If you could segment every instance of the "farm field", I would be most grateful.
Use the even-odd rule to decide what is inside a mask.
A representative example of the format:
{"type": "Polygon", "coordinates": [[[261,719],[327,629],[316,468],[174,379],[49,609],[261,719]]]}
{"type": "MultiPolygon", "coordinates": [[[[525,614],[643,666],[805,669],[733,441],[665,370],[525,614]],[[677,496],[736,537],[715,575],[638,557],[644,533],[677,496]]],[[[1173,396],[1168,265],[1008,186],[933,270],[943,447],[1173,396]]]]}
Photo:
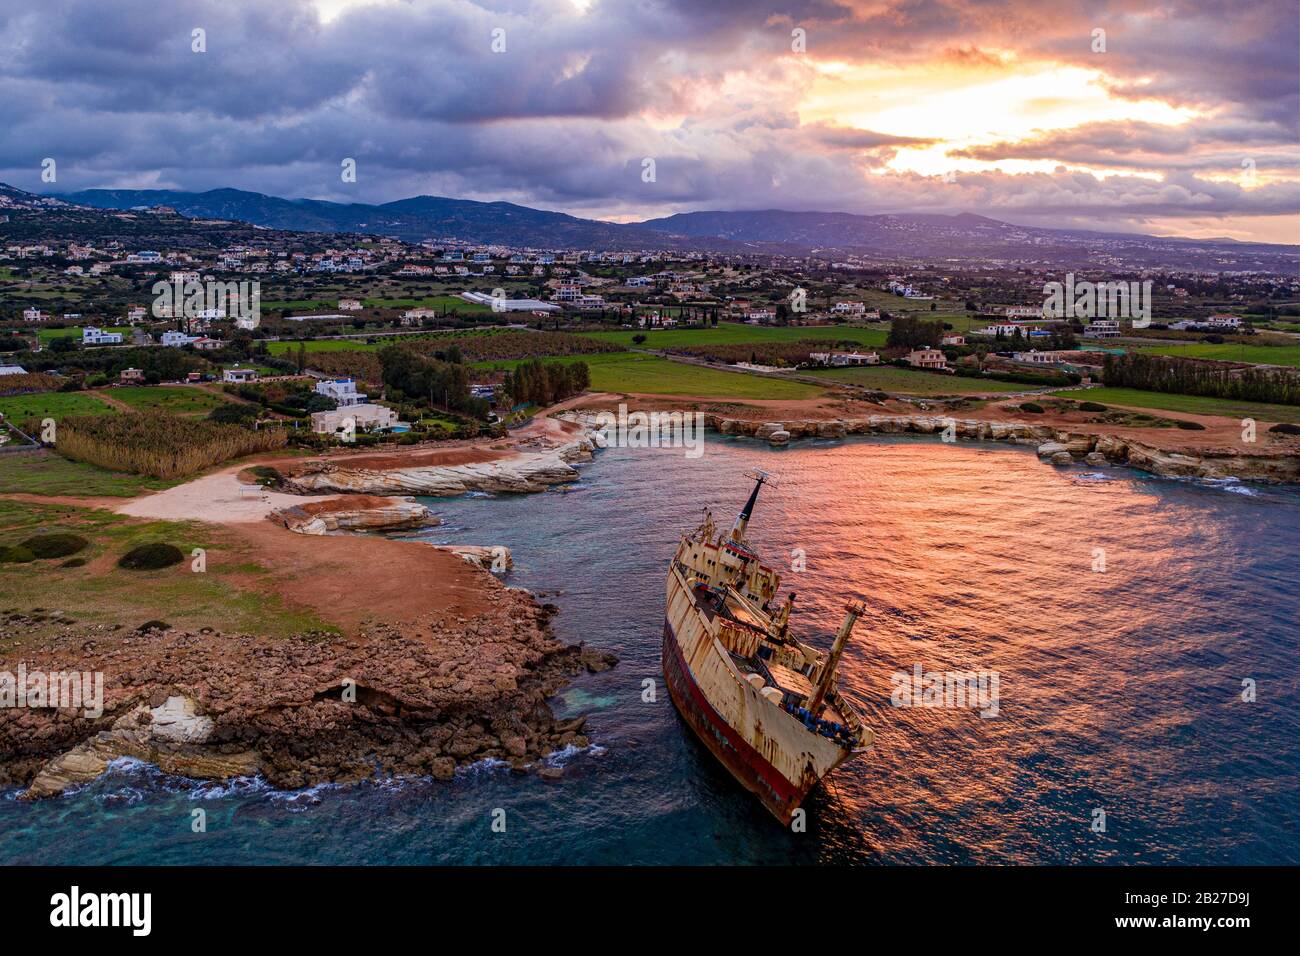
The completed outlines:
{"type": "Polygon", "coordinates": [[[1089,390],[1051,393],[1064,397],[1132,408],[1180,412],[1203,415],[1215,415],[1238,419],[1250,417],[1260,421],[1300,423],[1300,406],[1269,404],[1123,388],[1103,387],[1089,390]]]}
{"type": "Polygon", "coordinates": [[[207,390],[186,386],[128,386],[112,388],[105,393],[108,398],[123,402],[138,411],[162,410],[180,414],[203,414],[225,403],[223,399],[207,390]]]}
{"type": "MultiPolygon", "coordinates": [[[[495,327],[478,329],[472,328],[396,334],[375,333],[372,337],[377,340],[372,344],[364,338],[306,340],[305,344],[307,352],[352,351],[373,351],[389,345],[411,340],[481,334],[490,334],[495,327]]],[[[291,352],[296,352],[300,343],[295,340],[266,342],[269,353],[276,356],[291,352]]]]}
{"type": "MultiPolygon", "coordinates": [[[[657,356],[625,352],[558,358],[552,361],[585,361],[590,369],[592,390],[601,391],[725,398],[788,400],[804,399],[818,394],[822,391],[813,385],[677,362],[657,356]]],[[[517,362],[480,362],[475,367],[505,369],[512,368],[517,362]]]]}
{"type": "Polygon", "coordinates": [[[65,416],[109,414],[115,411],[110,405],[100,400],[91,392],[47,392],[5,397],[0,397],[0,413],[17,423],[32,418],[52,417],[56,420],[65,416]]]}
{"type": "Polygon", "coordinates": [[[1196,343],[1187,345],[1167,346],[1135,347],[1135,351],[1172,356],[1300,367],[1300,344],[1274,346],[1260,345],[1196,343]]]}
{"type": "MultiPolygon", "coordinates": [[[[388,298],[360,298],[365,308],[429,308],[453,310],[465,313],[491,312],[490,306],[469,302],[454,295],[436,295],[417,298],[408,297],[388,298]]],[[[289,309],[296,313],[309,312],[322,312],[337,313],[338,298],[356,298],[346,293],[327,299],[309,299],[261,301],[261,307],[266,310],[277,311],[289,309]]]]}
{"type": "Polygon", "coordinates": [[[759,326],[738,323],[722,322],[716,328],[674,329],[646,332],[627,330],[580,333],[586,336],[630,348],[661,349],[692,345],[754,343],[808,339],[852,341],[862,346],[883,347],[888,331],[881,327],[853,326],[821,326],[799,327],[759,326]],[[632,340],[636,334],[645,334],[646,340],[641,346],[635,346],[632,340]]]}
{"type": "Polygon", "coordinates": [[[814,371],[807,373],[828,380],[897,393],[924,396],[953,395],[966,395],[988,393],[1021,392],[1031,390],[1034,386],[990,380],[980,380],[952,375],[941,375],[892,367],[860,367],[814,371]]]}

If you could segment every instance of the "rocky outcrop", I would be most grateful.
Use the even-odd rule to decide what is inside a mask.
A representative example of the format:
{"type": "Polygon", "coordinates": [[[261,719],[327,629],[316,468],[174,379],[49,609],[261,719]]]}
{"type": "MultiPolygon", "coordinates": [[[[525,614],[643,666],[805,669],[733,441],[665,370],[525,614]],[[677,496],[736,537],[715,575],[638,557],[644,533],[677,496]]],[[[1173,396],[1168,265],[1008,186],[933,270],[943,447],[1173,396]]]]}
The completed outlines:
{"type": "Polygon", "coordinates": [[[1074,432],[1040,424],[991,421],[924,415],[908,416],[874,415],[859,419],[792,421],[778,423],[751,421],[706,414],[706,425],[724,434],[750,436],[771,442],[772,436],[784,432],[791,438],[839,438],[851,435],[899,434],[941,434],[946,432],[961,440],[995,441],[1034,446],[1042,458],[1057,465],[1080,461],[1131,466],[1160,476],[1300,483],[1300,454],[1286,447],[1264,448],[1248,454],[1234,448],[1205,448],[1192,452],[1164,450],[1144,441],[1112,435],[1074,432]]]}
{"type": "MultiPolygon", "coordinates": [[[[0,708],[0,784],[24,786],[28,797],[47,796],[94,778],[118,758],[131,756],[183,777],[215,779],[258,774],[276,788],[294,789],[322,782],[408,776],[449,777],[457,767],[492,758],[526,771],[544,756],[569,746],[587,747],[580,722],[555,719],[547,703],[576,673],[604,670],[617,662],[610,654],[557,641],[549,627],[554,608],[483,575],[482,609],[465,618],[440,612],[401,626],[372,621],[354,635],[313,633],[283,638],[159,628],[132,630],[115,625],[68,624],[58,635],[36,641],[25,629],[41,626],[19,614],[0,619],[0,646],[25,646],[21,659],[30,672],[80,669],[104,674],[104,714],[92,719],[66,709],[0,708]]],[[[16,671],[20,660],[0,651],[0,670],[16,671]]]]}
{"type": "Polygon", "coordinates": [[[110,730],[102,731],[46,764],[20,796],[24,799],[34,799],[58,794],[71,787],[88,782],[103,773],[113,760],[130,757],[154,764],[165,772],[196,779],[223,779],[256,774],[261,766],[258,755],[250,750],[238,749],[222,751],[207,747],[215,726],[212,719],[204,715],[197,701],[185,696],[169,696],[158,706],[139,705],[117,719],[110,730]]]}
{"type": "Polygon", "coordinates": [[[414,530],[439,525],[440,521],[427,507],[412,501],[397,501],[375,506],[314,510],[299,505],[272,512],[270,519],[297,533],[312,535],[320,535],[342,532],[380,532],[414,530]]]}
{"type": "Polygon", "coordinates": [[[309,461],[295,474],[286,478],[284,484],[287,490],[308,494],[326,492],[377,494],[400,494],[442,497],[456,496],[471,491],[499,493],[531,493],[543,491],[550,487],[575,481],[579,476],[572,463],[591,460],[594,444],[590,437],[584,436],[551,450],[519,454],[495,461],[446,466],[429,466],[373,470],[351,466],[345,461],[309,461]]]}
{"type": "Polygon", "coordinates": [[[456,555],[472,565],[496,573],[503,573],[513,567],[513,558],[509,548],[501,546],[440,545],[439,549],[456,555]]]}

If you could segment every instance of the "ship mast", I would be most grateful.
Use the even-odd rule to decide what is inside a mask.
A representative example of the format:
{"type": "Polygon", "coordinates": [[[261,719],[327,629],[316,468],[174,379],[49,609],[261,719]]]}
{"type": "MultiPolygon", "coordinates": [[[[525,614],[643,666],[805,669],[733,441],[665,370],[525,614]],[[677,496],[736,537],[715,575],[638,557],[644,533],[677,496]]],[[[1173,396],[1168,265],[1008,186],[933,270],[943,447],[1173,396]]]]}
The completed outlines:
{"type": "Polygon", "coordinates": [[[740,543],[744,541],[744,536],[757,499],[760,488],[766,483],[770,483],[771,477],[769,473],[764,471],[757,471],[746,476],[756,480],[755,486],[734,524],[730,536],[730,540],[740,543]]]}
{"type": "Polygon", "coordinates": [[[815,715],[819,712],[828,691],[833,684],[838,663],[848,639],[857,620],[865,611],[865,606],[860,602],[854,602],[846,605],[846,615],[838,631],[832,648],[823,668],[817,686],[808,706],[808,711],[815,715]]]}

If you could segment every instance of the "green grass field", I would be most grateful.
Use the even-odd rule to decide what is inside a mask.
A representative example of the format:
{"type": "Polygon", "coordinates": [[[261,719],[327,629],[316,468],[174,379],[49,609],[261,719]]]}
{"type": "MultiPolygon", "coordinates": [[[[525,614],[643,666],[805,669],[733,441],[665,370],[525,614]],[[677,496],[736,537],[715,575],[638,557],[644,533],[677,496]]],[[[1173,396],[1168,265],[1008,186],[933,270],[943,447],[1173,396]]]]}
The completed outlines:
{"type": "Polygon", "coordinates": [[[1136,347],[1135,350],[1157,354],[1182,357],[1300,367],[1300,344],[1277,346],[1227,343],[1219,344],[1198,343],[1189,345],[1136,347]]]}
{"type": "Polygon", "coordinates": [[[196,414],[205,413],[225,403],[223,399],[206,390],[185,386],[128,386],[114,388],[105,392],[109,397],[122,402],[139,411],[161,410],[178,414],[196,414]]]}
{"type": "MultiPolygon", "coordinates": [[[[306,352],[353,351],[373,351],[389,345],[407,341],[457,336],[488,334],[497,327],[478,328],[455,329],[401,334],[376,332],[368,336],[378,340],[374,343],[367,342],[366,337],[339,339],[305,340],[306,352]]],[[[271,355],[282,355],[286,353],[296,353],[299,341],[277,341],[266,343],[271,355]]]]}
{"type": "MultiPolygon", "coordinates": [[[[808,398],[820,393],[821,389],[808,384],[675,362],[661,357],[636,353],[602,353],[594,355],[558,358],[553,361],[587,361],[591,375],[591,388],[595,391],[622,392],[721,398],[792,400],[808,398]]],[[[489,362],[476,365],[485,368],[511,368],[518,362],[489,362]]]]}
{"type": "Polygon", "coordinates": [[[1024,391],[1030,390],[1034,386],[990,380],[980,380],[952,375],[942,375],[893,367],[860,367],[809,372],[821,378],[896,393],[923,396],[952,395],[967,395],[1024,391]]]}
{"type": "Polygon", "coordinates": [[[83,567],[60,568],[61,559],[0,564],[0,586],[8,608],[58,608],[62,616],[81,622],[134,626],[161,617],[174,626],[196,628],[207,625],[227,631],[285,636],[306,630],[338,630],[305,610],[288,606],[278,598],[246,586],[249,572],[265,574],[270,570],[258,564],[256,552],[232,535],[198,523],[130,520],[103,510],[0,500],[0,544],[14,544],[38,533],[71,532],[85,537],[90,545],[76,556],[88,561],[83,567]],[[173,543],[186,557],[180,564],[154,571],[133,571],[116,568],[115,559],[137,545],[156,542],[173,543]],[[206,572],[195,573],[189,556],[195,546],[206,550],[206,572]]]}
{"type": "Polygon", "coordinates": [[[70,415],[101,414],[113,413],[114,409],[94,396],[91,392],[48,392],[0,398],[0,413],[17,422],[33,418],[51,417],[57,419],[70,415]]]}
{"type": "Polygon", "coordinates": [[[20,493],[59,496],[64,495],[118,497],[132,497],[146,490],[159,490],[178,483],[111,471],[65,458],[50,450],[27,453],[11,453],[0,456],[0,494],[20,493]]]}
{"type": "Polygon", "coordinates": [[[649,332],[632,330],[581,333],[589,337],[617,344],[627,348],[662,349],[693,345],[753,343],[793,341],[803,339],[814,339],[832,341],[851,341],[863,346],[883,347],[888,331],[878,327],[823,326],[795,327],[762,326],[722,322],[717,327],[673,329],[649,332]],[[637,347],[632,340],[638,334],[646,335],[646,341],[637,347]]]}
{"type": "Polygon", "coordinates": [[[1090,390],[1051,393],[1082,401],[1091,401],[1124,407],[1189,413],[1203,415],[1216,415],[1234,419],[1253,418],[1259,421],[1300,423],[1300,406],[1279,405],[1167,393],[1135,389],[1104,387],[1090,390]]]}
{"type": "MultiPolygon", "coordinates": [[[[396,341],[401,341],[402,337],[391,337],[374,344],[368,344],[365,339],[328,339],[303,343],[307,352],[357,351],[371,351],[396,341]]],[[[287,353],[296,354],[300,343],[293,341],[267,342],[267,349],[271,355],[279,356],[287,353]]]]}

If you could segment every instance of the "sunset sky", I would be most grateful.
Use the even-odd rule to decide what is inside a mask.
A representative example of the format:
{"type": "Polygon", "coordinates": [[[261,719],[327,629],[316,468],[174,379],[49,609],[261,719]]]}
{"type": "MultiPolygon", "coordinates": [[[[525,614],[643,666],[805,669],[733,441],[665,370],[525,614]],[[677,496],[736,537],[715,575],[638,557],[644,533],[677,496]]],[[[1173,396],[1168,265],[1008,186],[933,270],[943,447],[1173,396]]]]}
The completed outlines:
{"type": "Polygon", "coordinates": [[[46,193],[94,187],[206,188],[232,186],[286,196],[379,202],[420,194],[518,202],[580,215],[628,220],[698,209],[784,208],[860,212],[972,212],[1029,224],[1300,243],[1300,3],[1274,2],[1090,2],[1067,0],[764,3],[739,0],[481,0],[19,0],[0,5],[0,181],[46,193]],[[345,156],[357,159],[357,183],[342,183],[338,166],[345,156]],[[44,157],[58,161],[58,184],[40,183],[44,157]],[[191,52],[191,30],[206,30],[207,53],[191,52]],[[646,157],[655,159],[655,182],[641,179],[646,157]],[[492,52],[496,29],[504,30],[505,52],[492,52]],[[806,38],[803,52],[793,49],[796,27],[806,38]]]}

